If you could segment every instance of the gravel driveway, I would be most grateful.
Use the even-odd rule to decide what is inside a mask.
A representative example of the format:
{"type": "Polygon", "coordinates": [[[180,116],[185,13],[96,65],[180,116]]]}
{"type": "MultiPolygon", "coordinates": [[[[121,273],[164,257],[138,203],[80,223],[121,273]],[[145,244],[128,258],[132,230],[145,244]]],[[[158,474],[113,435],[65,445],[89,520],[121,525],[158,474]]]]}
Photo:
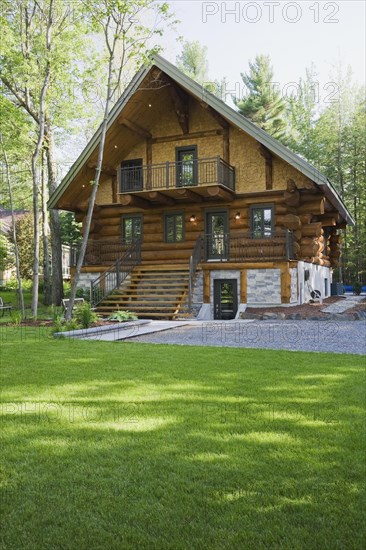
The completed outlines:
{"type": "Polygon", "coordinates": [[[129,339],[132,342],[154,343],[163,344],[221,346],[249,348],[263,348],[284,350],[346,353],[363,355],[366,351],[366,323],[362,321],[347,322],[325,321],[259,321],[261,322],[251,321],[197,322],[161,332],[129,339]]]}

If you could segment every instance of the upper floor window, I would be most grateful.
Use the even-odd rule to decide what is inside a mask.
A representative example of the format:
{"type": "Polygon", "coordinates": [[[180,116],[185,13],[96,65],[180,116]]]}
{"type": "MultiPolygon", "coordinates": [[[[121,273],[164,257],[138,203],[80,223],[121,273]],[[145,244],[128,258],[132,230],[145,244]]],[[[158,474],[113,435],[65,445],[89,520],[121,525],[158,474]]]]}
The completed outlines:
{"type": "Polygon", "coordinates": [[[165,242],[168,243],[180,242],[184,241],[184,213],[167,213],[164,217],[164,226],[165,242]]]}
{"type": "Polygon", "coordinates": [[[142,239],[142,215],[129,215],[122,217],[122,239],[125,244],[130,244],[138,241],[142,239]]]}
{"type": "Polygon", "coordinates": [[[253,205],[250,207],[251,217],[251,231],[253,236],[258,238],[263,237],[271,237],[273,233],[274,229],[274,218],[273,205],[253,205]]]}
{"type": "Polygon", "coordinates": [[[143,160],[141,159],[132,159],[121,162],[121,192],[138,191],[143,189],[143,168],[142,170],[143,160]]]}

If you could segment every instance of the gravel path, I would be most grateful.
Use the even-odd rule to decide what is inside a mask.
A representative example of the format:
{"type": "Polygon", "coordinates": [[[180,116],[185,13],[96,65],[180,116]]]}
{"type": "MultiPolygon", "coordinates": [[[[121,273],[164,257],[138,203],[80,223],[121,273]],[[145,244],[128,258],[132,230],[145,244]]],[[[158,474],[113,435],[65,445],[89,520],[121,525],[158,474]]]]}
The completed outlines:
{"type": "Polygon", "coordinates": [[[221,346],[249,348],[261,348],[300,351],[330,352],[356,354],[363,355],[366,351],[366,323],[362,321],[347,322],[325,321],[282,321],[278,322],[268,321],[253,322],[243,321],[217,322],[204,322],[187,325],[159,333],[128,339],[132,342],[154,343],[163,344],[221,346]]]}

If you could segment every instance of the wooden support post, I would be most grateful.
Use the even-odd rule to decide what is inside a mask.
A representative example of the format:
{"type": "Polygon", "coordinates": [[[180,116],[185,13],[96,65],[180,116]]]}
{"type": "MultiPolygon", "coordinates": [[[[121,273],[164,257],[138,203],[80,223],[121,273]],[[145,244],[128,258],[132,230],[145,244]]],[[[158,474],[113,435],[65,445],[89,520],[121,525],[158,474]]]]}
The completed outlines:
{"type": "Polygon", "coordinates": [[[147,173],[147,189],[151,189],[152,187],[152,175],[151,171],[152,159],[152,139],[150,138],[146,138],[146,153],[147,173]]]}
{"type": "Polygon", "coordinates": [[[228,164],[230,164],[230,145],[229,132],[229,128],[228,128],[224,130],[223,139],[223,160],[228,164]]]}
{"type": "Polygon", "coordinates": [[[204,270],[203,274],[204,276],[204,282],[203,295],[204,303],[210,303],[210,271],[208,270],[204,270]]]}
{"type": "Polygon", "coordinates": [[[113,203],[117,203],[118,198],[117,195],[117,177],[115,176],[113,176],[111,181],[112,183],[112,199],[113,203]]]}
{"type": "Polygon", "coordinates": [[[247,269],[242,269],[240,275],[240,303],[247,303],[247,269]]]}
{"type": "Polygon", "coordinates": [[[266,190],[271,190],[273,187],[273,158],[272,154],[265,146],[261,145],[260,146],[259,148],[261,156],[264,157],[265,161],[265,168],[266,186],[266,190]]]}
{"type": "Polygon", "coordinates": [[[286,266],[281,267],[281,303],[286,303],[284,304],[290,303],[291,297],[291,276],[288,265],[284,265],[286,266]]]}

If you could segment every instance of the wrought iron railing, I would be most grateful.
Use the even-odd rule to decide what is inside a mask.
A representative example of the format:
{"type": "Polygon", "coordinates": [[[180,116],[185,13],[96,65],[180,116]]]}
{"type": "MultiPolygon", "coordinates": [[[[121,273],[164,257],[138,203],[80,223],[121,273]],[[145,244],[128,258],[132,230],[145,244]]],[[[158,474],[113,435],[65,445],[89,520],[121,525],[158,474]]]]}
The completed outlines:
{"type": "Polygon", "coordinates": [[[90,293],[90,300],[93,306],[96,306],[104,299],[122,284],[137,264],[138,265],[141,261],[141,242],[139,241],[130,245],[122,257],[118,258],[114,263],[97,278],[91,282],[90,293]]]}
{"type": "Polygon", "coordinates": [[[228,261],[234,262],[280,260],[289,260],[293,259],[293,235],[291,231],[287,230],[273,232],[267,236],[258,236],[250,232],[245,233],[235,236],[231,236],[227,233],[217,234],[205,234],[204,252],[205,260],[228,261]]]}
{"type": "Polygon", "coordinates": [[[213,158],[198,159],[175,162],[168,162],[157,164],[128,167],[121,168],[121,180],[120,193],[128,193],[140,191],[170,189],[208,185],[220,184],[234,191],[235,189],[235,169],[218,156],[213,158]]]}
{"type": "Polygon", "coordinates": [[[194,281],[197,269],[198,264],[202,261],[203,245],[204,241],[201,235],[197,239],[192,254],[190,258],[189,267],[189,288],[188,303],[189,311],[191,311],[192,305],[194,285],[194,281]]]}
{"type": "MultiPolygon", "coordinates": [[[[130,244],[125,244],[120,241],[94,240],[88,240],[86,251],[83,264],[84,266],[103,265],[108,265],[115,261],[119,258],[123,256],[130,246],[130,244]]],[[[71,255],[71,267],[76,266],[78,255],[80,250],[80,246],[73,249],[71,255]]]]}

